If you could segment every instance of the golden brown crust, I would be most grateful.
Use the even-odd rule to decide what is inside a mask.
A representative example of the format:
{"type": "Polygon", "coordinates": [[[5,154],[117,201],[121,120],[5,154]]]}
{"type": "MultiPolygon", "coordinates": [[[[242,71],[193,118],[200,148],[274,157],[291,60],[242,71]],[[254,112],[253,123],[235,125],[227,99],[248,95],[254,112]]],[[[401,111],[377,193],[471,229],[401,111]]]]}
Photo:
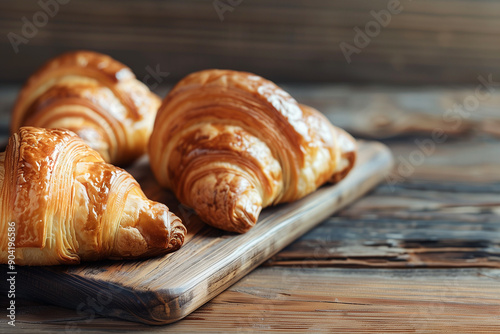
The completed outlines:
{"type": "Polygon", "coordinates": [[[10,132],[15,133],[21,126],[26,125],[50,128],[65,128],[75,132],[102,155],[106,161],[116,164],[129,163],[145,152],[160,99],[138,80],[128,67],[106,55],[88,51],[76,51],[63,54],[49,61],[30,77],[21,91],[14,107],[10,132]]]}
{"type": "Polygon", "coordinates": [[[6,151],[0,154],[0,263],[8,263],[8,226],[15,224],[15,263],[21,265],[76,264],[85,261],[110,258],[119,259],[153,256],[176,250],[182,245],[186,231],[179,218],[172,214],[165,205],[148,200],[133,177],[124,170],[104,162],[99,154],[88,146],[75,134],[67,130],[23,127],[10,138],[6,151]]]}
{"type": "Polygon", "coordinates": [[[178,83],[167,96],[160,107],[150,141],[149,148],[152,169],[160,184],[173,190],[181,202],[194,208],[204,221],[214,226],[230,231],[245,232],[254,225],[262,208],[274,204],[296,200],[308,194],[327,181],[339,181],[351,169],[355,159],[355,142],[350,135],[332,125],[324,116],[314,109],[297,103],[290,95],[271,82],[250,73],[225,70],[206,70],[189,75],[178,83]]]}

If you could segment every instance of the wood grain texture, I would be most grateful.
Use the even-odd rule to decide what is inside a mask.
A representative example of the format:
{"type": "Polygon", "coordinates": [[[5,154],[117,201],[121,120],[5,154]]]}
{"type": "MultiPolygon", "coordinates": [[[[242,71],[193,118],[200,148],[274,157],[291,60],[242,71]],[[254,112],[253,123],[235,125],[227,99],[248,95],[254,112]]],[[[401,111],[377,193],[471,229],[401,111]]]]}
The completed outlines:
{"type": "MultiPolygon", "coordinates": [[[[299,201],[265,209],[255,227],[245,234],[238,235],[217,230],[201,223],[198,217],[177,203],[171,194],[161,190],[149,171],[146,160],[129,169],[139,182],[150,199],[165,203],[182,218],[188,230],[187,240],[180,250],[172,254],[144,261],[132,261],[102,262],[70,267],[17,267],[17,285],[22,296],[76,309],[89,296],[109,300],[105,308],[94,310],[99,314],[152,324],[163,324],[181,319],[217,295],[287,245],[336,211],[364,194],[381,181],[392,166],[391,154],[384,145],[373,142],[360,142],[358,162],[346,179],[335,185],[327,185],[299,201]]],[[[0,285],[2,291],[6,292],[8,288],[5,283],[0,285]]]]}
{"type": "MultiPolygon", "coordinates": [[[[332,123],[347,130],[358,137],[381,140],[400,138],[407,139],[408,136],[419,136],[430,137],[435,130],[441,130],[447,137],[447,141],[459,138],[482,135],[500,139],[500,114],[497,109],[500,104],[500,89],[496,86],[492,87],[489,97],[479,102],[473,110],[469,111],[464,107],[465,101],[475,97],[475,90],[480,81],[473,85],[461,88],[441,87],[421,87],[417,88],[370,86],[361,87],[344,85],[306,84],[279,84],[299,102],[314,107],[326,115],[332,123]],[[464,113],[450,112],[456,106],[461,106],[464,113]]],[[[0,141],[5,138],[8,130],[7,126],[15,99],[20,89],[20,85],[5,85],[0,90],[0,141]]],[[[170,85],[160,85],[153,90],[161,97],[165,97],[170,89],[170,85]]],[[[500,82],[500,76],[492,78],[500,82]]],[[[402,141],[404,145],[409,141],[402,141]]]]}
{"type": "Polygon", "coordinates": [[[313,230],[302,237],[265,263],[268,266],[352,267],[410,268],[481,267],[500,268],[500,198],[499,194],[483,193],[458,194],[452,191],[412,190],[400,186],[394,190],[386,186],[381,186],[353,206],[330,218],[313,230]]]}
{"type": "MultiPolygon", "coordinates": [[[[498,255],[500,200],[499,137],[483,130],[482,124],[496,124],[498,104],[495,92],[491,101],[482,102],[467,122],[467,131],[457,133],[441,143],[409,172],[401,173],[400,167],[418,147],[415,141],[428,138],[431,130],[443,126],[442,115],[451,104],[463,102],[465,97],[474,92],[474,88],[432,87],[422,88],[287,85],[287,89],[300,101],[326,111],[338,123],[367,137],[376,137],[383,133],[377,124],[363,119],[377,120],[376,114],[391,116],[394,111],[396,123],[387,127],[394,137],[383,140],[393,153],[396,164],[390,179],[396,182],[382,184],[377,189],[327,220],[281,251],[267,263],[182,320],[171,325],[153,327],[96,315],[87,299],[78,300],[81,309],[64,308],[18,299],[18,322],[14,330],[0,321],[0,333],[55,333],[148,332],[152,333],[183,332],[266,332],[409,333],[497,333],[500,323],[498,255]],[[426,125],[422,132],[408,133],[412,122],[426,125]]],[[[8,119],[8,108],[18,88],[9,86],[0,90],[0,118],[8,119]]],[[[150,184],[151,194],[160,199],[168,194],[150,184]]],[[[7,305],[4,293],[0,293],[0,306],[7,305]]],[[[168,89],[162,88],[157,91],[163,96],[168,89]]],[[[181,210],[180,214],[189,215],[189,211],[181,210]]]]}
{"type": "MultiPolygon", "coordinates": [[[[300,102],[314,107],[326,114],[333,123],[348,130],[355,135],[367,138],[387,139],[412,136],[423,136],[430,137],[436,131],[441,131],[447,140],[451,139],[480,134],[500,137],[500,114],[497,109],[500,104],[500,91],[496,82],[500,80],[500,76],[491,77],[494,83],[487,87],[482,85],[480,80],[476,80],[471,86],[463,87],[435,87],[431,86],[411,87],[393,87],[373,86],[359,87],[343,85],[308,85],[304,84],[282,85],[286,90],[300,102]],[[478,95],[475,90],[480,87],[478,95]]],[[[477,73],[488,82],[488,73],[477,73]]]]}
{"type": "Polygon", "coordinates": [[[36,1],[2,0],[0,6],[0,52],[3,56],[0,65],[0,80],[21,82],[43,61],[64,51],[85,48],[110,54],[134,69],[141,79],[146,75],[148,66],[155,68],[158,63],[162,70],[170,73],[167,82],[173,82],[191,72],[206,68],[228,68],[251,71],[275,81],[413,83],[475,83],[478,73],[493,73],[497,78],[500,74],[499,46],[500,26],[500,6],[496,1],[444,0],[401,1],[402,13],[392,16],[390,22],[357,53],[352,55],[352,62],[348,64],[339,46],[343,42],[354,45],[355,27],[364,30],[367,23],[375,20],[370,13],[388,9],[388,0],[327,1],[319,0],[235,1],[221,23],[212,1],[199,0],[183,1],[144,0],[139,2],[118,0],[73,0],[59,8],[58,12],[30,38],[28,42],[19,46],[19,52],[15,53],[6,36],[11,32],[22,35],[23,17],[33,22],[33,16],[42,9],[36,1]]]}
{"type": "Polygon", "coordinates": [[[292,266],[299,265],[329,267],[437,268],[450,267],[481,267],[500,268],[500,169],[499,141],[493,138],[477,138],[457,139],[436,145],[435,150],[418,164],[411,164],[412,172],[406,174],[409,157],[418,147],[412,140],[404,139],[388,141],[387,143],[394,155],[396,164],[386,183],[335,216],[330,218],[286,248],[265,264],[271,266],[292,266]]]}
{"type": "MultiPolygon", "coordinates": [[[[79,311],[19,300],[18,321],[13,333],[70,333],[74,332],[85,333],[118,332],[123,333],[248,333],[261,332],[284,333],[296,332],[307,333],[460,333],[468,334],[479,333],[497,333],[500,326],[500,269],[490,269],[358,269],[306,268],[298,266],[293,268],[259,268],[183,320],[170,325],[153,327],[141,324],[96,316],[84,308],[79,311]]],[[[5,320],[1,319],[0,328],[5,328],[5,320]]]]}

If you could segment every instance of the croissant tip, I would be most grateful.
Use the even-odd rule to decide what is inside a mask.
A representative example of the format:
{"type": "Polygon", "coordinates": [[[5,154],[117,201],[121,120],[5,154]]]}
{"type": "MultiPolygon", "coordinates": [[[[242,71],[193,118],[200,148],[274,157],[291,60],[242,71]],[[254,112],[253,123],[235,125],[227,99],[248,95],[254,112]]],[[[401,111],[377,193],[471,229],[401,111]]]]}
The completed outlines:
{"type": "Polygon", "coordinates": [[[233,232],[244,233],[248,231],[255,226],[263,206],[252,203],[250,199],[245,196],[243,196],[236,202],[234,215],[232,221],[233,222],[232,229],[233,232]]]}
{"type": "Polygon", "coordinates": [[[186,227],[183,225],[179,218],[176,217],[176,221],[172,223],[172,229],[170,235],[170,239],[167,246],[166,251],[168,252],[172,252],[177,250],[183,245],[187,231],[186,227]]]}

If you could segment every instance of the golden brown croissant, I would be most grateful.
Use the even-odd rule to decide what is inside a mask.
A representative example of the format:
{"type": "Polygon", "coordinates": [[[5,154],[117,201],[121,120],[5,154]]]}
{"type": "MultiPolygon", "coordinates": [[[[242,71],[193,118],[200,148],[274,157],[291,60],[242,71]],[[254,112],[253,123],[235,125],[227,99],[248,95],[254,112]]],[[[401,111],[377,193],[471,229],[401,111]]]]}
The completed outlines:
{"type": "Polygon", "coordinates": [[[15,256],[15,265],[40,265],[77,264],[81,261],[104,259],[121,259],[153,256],[176,250],[182,245],[186,231],[180,220],[165,205],[148,200],[133,177],[125,171],[104,162],[98,153],[85,144],[76,134],[66,130],[23,127],[12,136],[5,152],[0,153],[0,263],[6,263],[15,256]]]}
{"type": "Polygon", "coordinates": [[[182,203],[192,207],[204,221],[213,226],[229,231],[244,232],[254,226],[263,207],[279,203],[294,201],[310,193],[327,181],[338,182],[354,167],[356,145],[354,139],[344,131],[333,126],[323,115],[313,108],[299,104],[289,95],[273,83],[250,73],[225,70],[206,70],[189,75],[178,83],[164,100],[158,112],[149,146],[149,153],[153,172],[161,185],[171,188],[182,203]]]}
{"type": "Polygon", "coordinates": [[[66,128],[76,133],[103,156],[105,161],[115,164],[123,164],[128,163],[145,153],[148,139],[151,133],[156,113],[161,100],[136,78],[128,67],[106,55],[88,51],[77,51],[61,55],[51,60],[31,76],[19,94],[12,116],[11,133],[16,132],[21,126],[26,125],[47,128],[66,128]]]}

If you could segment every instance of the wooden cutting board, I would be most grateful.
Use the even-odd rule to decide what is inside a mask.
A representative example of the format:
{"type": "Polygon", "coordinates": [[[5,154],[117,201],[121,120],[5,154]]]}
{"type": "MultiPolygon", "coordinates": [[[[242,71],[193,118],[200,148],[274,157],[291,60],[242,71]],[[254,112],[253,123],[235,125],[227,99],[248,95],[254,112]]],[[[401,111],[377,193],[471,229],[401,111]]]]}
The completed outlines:
{"type": "MultiPolygon", "coordinates": [[[[264,209],[256,226],[245,234],[239,235],[218,230],[203,224],[193,212],[178,203],[170,192],[161,189],[155,181],[145,159],[128,170],[137,178],[149,198],[165,203],[181,218],[188,228],[188,235],[184,246],[175,253],[143,261],[104,261],[76,266],[38,267],[17,267],[16,286],[16,296],[76,309],[78,314],[89,317],[97,314],[150,324],[165,324],[181,319],[220,293],[283,248],[338,210],[360,197],[382,180],[392,165],[392,157],[387,147],[377,142],[360,142],[358,163],[345,180],[336,185],[327,185],[299,201],[264,209]]],[[[6,279],[0,282],[2,293],[7,291],[6,279]]],[[[3,266],[2,271],[7,272],[7,267],[3,266]]]]}

